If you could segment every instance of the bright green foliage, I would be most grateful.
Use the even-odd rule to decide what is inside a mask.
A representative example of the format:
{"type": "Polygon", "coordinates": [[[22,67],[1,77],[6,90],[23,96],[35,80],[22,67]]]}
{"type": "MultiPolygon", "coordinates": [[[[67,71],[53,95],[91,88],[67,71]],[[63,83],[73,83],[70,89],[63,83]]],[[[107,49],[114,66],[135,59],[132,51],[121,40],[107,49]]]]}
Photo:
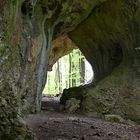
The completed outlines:
{"type": "Polygon", "coordinates": [[[47,82],[43,92],[43,94],[55,94],[62,93],[65,88],[73,87],[78,86],[85,83],[91,78],[92,78],[93,74],[92,70],[85,58],[79,50],[77,49],[78,50],[73,50],[73,52],[69,54],[58,60],[54,66],[53,65],[53,70],[52,72],[48,72],[47,82]]]}

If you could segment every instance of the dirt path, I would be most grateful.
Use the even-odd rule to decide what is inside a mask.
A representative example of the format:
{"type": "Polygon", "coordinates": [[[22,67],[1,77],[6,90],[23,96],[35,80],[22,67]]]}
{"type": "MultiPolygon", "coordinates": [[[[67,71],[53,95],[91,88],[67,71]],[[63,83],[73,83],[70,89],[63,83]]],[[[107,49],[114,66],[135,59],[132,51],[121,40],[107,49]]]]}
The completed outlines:
{"type": "MultiPolygon", "coordinates": [[[[27,123],[33,130],[37,138],[37,140],[140,140],[140,128],[128,125],[118,124],[104,121],[104,120],[99,119],[82,115],[72,114],[62,112],[58,112],[54,111],[52,112],[42,111],[40,114],[32,115],[27,116],[25,120],[27,123]]],[[[50,102],[49,105],[51,105],[50,102]]],[[[54,106],[54,101],[53,104],[54,106]]]]}

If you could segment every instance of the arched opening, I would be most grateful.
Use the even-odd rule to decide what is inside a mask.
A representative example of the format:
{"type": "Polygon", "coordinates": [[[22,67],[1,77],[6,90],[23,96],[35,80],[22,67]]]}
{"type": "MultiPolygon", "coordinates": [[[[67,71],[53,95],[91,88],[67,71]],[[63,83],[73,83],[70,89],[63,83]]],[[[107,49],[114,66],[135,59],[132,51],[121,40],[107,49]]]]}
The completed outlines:
{"type": "Polygon", "coordinates": [[[52,71],[48,71],[48,73],[46,85],[44,89],[43,94],[48,95],[54,95],[59,94],[63,92],[63,89],[78,86],[83,85],[91,82],[93,78],[93,71],[90,64],[89,63],[83,55],[79,49],[76,49],[72,51],[72,52],[65,56],[59,59],[54,65],[52,71]]]}
{"type": "Polygon", "coordinates": [[[68,54],[59,59],[53,66],[52,69],[52,71],[48,71],[47,77],[47,81],[44,89],[43,92],[42,107],[45,109],[50,107],[48,106],[58,106],[59,101],[64,89],[68,89],[72,87],[77,87],[89,84],[93,81],[94,77],[94,73],[91,66],[82,53],[79,49],[74,49],[68,54]],[[48,103],[45,103],[46,102],[48,103]],[[49,103],[50,102],[52,103],[49,103]],[[45,108],[44,107],[45,105],[45,108]]]}

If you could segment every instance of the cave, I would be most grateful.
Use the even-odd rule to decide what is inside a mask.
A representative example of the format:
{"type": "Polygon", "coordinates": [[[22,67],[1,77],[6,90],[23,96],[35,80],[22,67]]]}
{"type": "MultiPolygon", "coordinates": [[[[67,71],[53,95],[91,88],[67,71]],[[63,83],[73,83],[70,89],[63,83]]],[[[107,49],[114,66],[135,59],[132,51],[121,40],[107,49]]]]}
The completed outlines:
{"type": "Polygon", "coordinates": [[[49,70],[47,73],[47,79],[46,84],[42,93],[44,95],[52,95],[61,94],[65,88],[76,87],[82,85],[89,84],[94,80],[94,76],[93,71],[91,66],[79,49],[74,49],[72,52],[58,59],[53,66],[49,70]],[[56,85],[53,85],[54,84],[56,85]]]}
{"type": "Polygon", "coordinates": [[[51,140],[60,139],[97,139],[125,139],[140,140],[140,134],[140,51],[140,0],[89,0],[85,1],[73,0],[75,1],[67,0],[12,0],[6,1],[0,0],[0,140],[28,140],[41,139],[32,133],[39,134],[39,130],[48,130],[41,140],[44,138],[51,140]],[[90,84],[73,87],[64,90],[60,102],[64,107],[68,101],[74,100],[78,109],[82,116],[80,117],[76,114],[51,114],[41,111],[42,92],[47,80],[47,71],[51,70],[53,65],[57,62],[58,59],[69,53],[77,47],[83,54],[94,70],[94,78],[90,84]],[[32,122],[35,118],[39,118],[41,125],[45,119],[45,127],[33,126],[32,122]],[[61,132],[52,127],[58,128],[61,121],[63,134],[59,137],[61,132]],[[64,134],[64,130],[72,123],[71,129],[64,134]],[[125,138],[119,131],[120,129],[126,133],[125,138]],[[89,131],[84,130],[85,126],[91,129],[89,131]],[[74,128],[75,125],[79,126],[76,132],[74,128]],[[114,134],[114,128],[117,131],[114,134]],[[59,52],[58,46],[61,48],[59,52]],[[53,132],[56,134],[54,138],[53,132]],[[88,132],[92,132],[91,136],[88,132]],[[111,126],[112,130],[109,129],[111,126]]]}
{"type": "MultiPolygon", "coordinates": [[[[62,95],[65,90],[73,87],[86,86],[90,85],[94,79],[94,74],[91,66],[79,49],[78,50],[75,46],[76,49],[73,49],[69,54],[65,53],[68,55],[63,56],[56,61],[55,64],[50,63],[55,61],[53,60],[52,59],[49,63],[49,67],[50,66],[47,73],[47,79],[46,84],[42,93],[42,102],[41,107],[44,111],[44,109],[48,110],[60,110],[58,106],[60,106],[60,99],[62,95]]],[[[59,52],[62,52],[59,50],[63,48],[54,46],[51,52],[54,52],[55,54],[53,56],[59,52]]],[[[51,55],[50,58],[51,60],[51,55]]],[[[55,58],[54,56],[53,59],[55,58]]]]}

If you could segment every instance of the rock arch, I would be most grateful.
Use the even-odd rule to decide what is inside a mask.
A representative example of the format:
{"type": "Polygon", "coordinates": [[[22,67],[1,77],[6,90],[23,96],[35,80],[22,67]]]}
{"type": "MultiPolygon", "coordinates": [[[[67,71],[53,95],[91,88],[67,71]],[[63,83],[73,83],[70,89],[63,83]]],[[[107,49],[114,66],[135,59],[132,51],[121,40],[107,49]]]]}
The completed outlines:
{"type": "Polygon", "coordinates": [[[139,86],[140,80],[140,34],[140,5],[139,0],[100,0],[92,1],[76,0],[72,2],[69,0],[64,1],[50,0],[27,0],[32,4],[31,13],[26,14],[26,11],[22,10],[24,14],[21,13],[21,6],[23,1],[15,0],[8,1],[4,3],[3,0],[0,0],[0,8],[2,12],[0,12],[0,36],[0,63],[0,111],[1,115],[0,128],[1,132],[0,137],[5,137],[8,139],[10,134],[12,134],[14,140],[20,133],[23,138],[28,138],[27,128],[22,125],[25,133],[19,132],[17,124],[21,122],[19,118],[20,115],[30,112],[30,111],[35,112],[40,110],[40,105],[41,95],[46,79],[46,75],[48,64],[48,59],[52,41],[63,33],[67,33],[73,42],[78,46],[92,66],[95,71],[96,79],[93,86],[88,87],[84,90],[87,94],[82,103],[82,109],[90,114],[103,117],[106,114],[116,113],[133,120],[140,122],[139,118],[140,114],[140,90],[139,86]],[[13,125],[17,128],[14,132],[13,130],[13,125]],[[7,132],[3,131],[6,129],[10,131],[7,132]],[[13,120],[12,123],[8,120],[13,120]]]}

